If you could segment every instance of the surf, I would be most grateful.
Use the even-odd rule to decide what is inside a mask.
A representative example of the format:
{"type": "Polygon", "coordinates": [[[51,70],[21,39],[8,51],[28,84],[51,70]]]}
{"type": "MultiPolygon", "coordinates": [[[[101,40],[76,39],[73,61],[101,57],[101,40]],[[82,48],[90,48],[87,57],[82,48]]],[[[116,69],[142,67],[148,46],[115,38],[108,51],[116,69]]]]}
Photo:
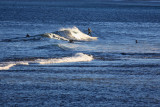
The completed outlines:
{"type": "Polygon", "coordinates": [[[72,40],[77,41],[93,41],[98,39],[98,37],[92,37],[86,34],[81,31],[76,27],[71,27],[73,28],[63,28],[55,32],[49,33],[41,34],[41,36],[55,39],[68,41],[72,40]]]}
{"type": "Polygon", "coordinates": [[[14,66],[19,65],[29,65],[34,63],[35,64],[45,65],[48,64],[65,63],[80,62],[89,62],[93,60],[94,59],[92,55],[90,55],[82,53],[77,53],[73,56],[69,57],[56,58],[40,59],[36,59],[32,61],[25,61],[27,60],[23,61],[14,61],[4,62],[0,64],[0,70],[7,70],[14,66]]]}

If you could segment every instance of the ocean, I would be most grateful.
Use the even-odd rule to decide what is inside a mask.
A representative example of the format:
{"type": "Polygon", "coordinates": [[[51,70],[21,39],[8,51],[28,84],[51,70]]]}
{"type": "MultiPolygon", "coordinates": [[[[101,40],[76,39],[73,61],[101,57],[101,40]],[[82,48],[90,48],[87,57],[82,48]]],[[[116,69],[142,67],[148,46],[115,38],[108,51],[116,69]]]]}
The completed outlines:
{"type": "Polygon", "coordinates": [[[160,1],[153,0],[102,0],[1,0],[0,3],[0,107],[6,107],[15,106],[20,107],[24,106],[28,107],[32,106],[45,107],[115,107],[160,107],[160,1]],[[88,28],[92,29],[91,36],[88,32],[88,28]]]}

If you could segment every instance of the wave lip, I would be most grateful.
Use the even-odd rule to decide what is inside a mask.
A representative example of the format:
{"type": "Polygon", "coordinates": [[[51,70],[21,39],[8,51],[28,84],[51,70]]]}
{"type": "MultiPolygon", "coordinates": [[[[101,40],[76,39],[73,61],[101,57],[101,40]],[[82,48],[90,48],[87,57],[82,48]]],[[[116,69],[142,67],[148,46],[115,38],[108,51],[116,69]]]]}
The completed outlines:
{"type": "Polygon", "coordinates": [[[54,38],[55,39],[69,41],[69,40],[84,41],[90,41],[97,40],[97,37],[92,37],[80,31],[77,27],[72,27],[74,28],[63,28],[58,31],[50,33],[46,33],[41,35],[42,36],[50,38],[54,38]]]}
{"type": "Polygon", "coordinates": [[[33,63],[44,64],[48,64],[61,63],[76,62],[88,62],[93,60],[93,56],[91,55],[89,55],[81,53],[76,53],[78,54],[74,54],[76,55],[71,57],[55,58],[43,59],[36,59],[33,61],[23,61],[9,62],[5,62],[0,64],[0,70],[7,70],[14,66],[19,65],[29,65],[29,63],[33,63]]]}

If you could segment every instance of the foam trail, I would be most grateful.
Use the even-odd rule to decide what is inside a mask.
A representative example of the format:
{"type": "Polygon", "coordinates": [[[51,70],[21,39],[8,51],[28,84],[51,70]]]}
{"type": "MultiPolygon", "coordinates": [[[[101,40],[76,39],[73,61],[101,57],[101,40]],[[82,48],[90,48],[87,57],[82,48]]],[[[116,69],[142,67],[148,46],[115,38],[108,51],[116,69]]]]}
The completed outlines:
{"type": "Polygon", "coordinates": [[[16,65],[17,64],[11,63],[13,64],[6,64],[8,65],[1,64],[0,66],[0,70],[7,70],[12,67],[16,65]]]}
{"type": "Polygon", "coordinates": [[[6,62],[2,64],[0,64],[0,70],[7,70],[16,65],[29,65],[29,61],[18,61],[16,62],[6,62]]]}
{"type": "Polygon", "coordinates": [[[36,63],[42,64],[46,64],[59,63],[73,62],[77,62],[88,61],[92,61],[93,60],[93,56],[90,56],[86,54],[81,53],[77,53],[75,56],[71,57],[66,57],[57,59],[53,58],[54,59],[41,59],[35,60],[38,62],[36,63]]]}
{"type": "Polygon", "coordinates": [[[33,61],[23,61],[9,62],[5,62],[0,64],[0,70],[7,70],[14,66],[19,65],[29,65],[29,63],[35,63],[42,64],[46,64],[61,63],[74,62],[91,61],[93,60],[93,56],[91,55],[89,55],[81,53],[77,53],[77,54],[74,55],[76,56],[69,57],[57,58],[43,59],[37,59],[33,61]]]}
{"type": "Polygon", "coordinates": [[[97,37],[92,37],[80,31],[77,27],[72,27],[74,28],[63,28],[58,31],[50,33],[46,33],[41,35],[42,36],[50,38],[52,38],[56,39],[69,41],[69,40],[84,41],[90,41],[97,40],[97,37]]]}

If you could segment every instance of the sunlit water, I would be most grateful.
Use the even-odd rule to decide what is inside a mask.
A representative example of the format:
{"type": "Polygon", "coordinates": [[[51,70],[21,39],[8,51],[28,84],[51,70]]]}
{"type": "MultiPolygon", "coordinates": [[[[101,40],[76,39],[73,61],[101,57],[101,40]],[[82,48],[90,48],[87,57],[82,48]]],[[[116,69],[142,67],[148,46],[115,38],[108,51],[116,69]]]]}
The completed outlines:
{"type": "MultiPolygon", "coordinates": [[[[41,0],[35,1],[4,0],[0,2],[0,73],[0,105],[5,106],[85,106],[83,107],[92,106],[146,106],[148,107],[160,105],[160,33],[160,4],[156,2],[136,2],[114,1],[100,1],[96,0],[90,1],[68,1],[70,2],[46,0],[45,2],[41,0]],[[88,27],[91,28],[93,37],[98,37],[98,39],[91,41],[85,40],[81,41],[79,40],[69,44],[68,40],[57,40],[59,39],[45,37],[40,35],[47,33],[52,33],[58,31],[63,28],[73,28],[74,26],[86,35],[88,27]],[[26,33],[32,36],[30,37],[26,37],[26,33]]],[[[75,29],[74,34],[80,38],[88,37],[82,35],[78,35],[75,29]]]]}

